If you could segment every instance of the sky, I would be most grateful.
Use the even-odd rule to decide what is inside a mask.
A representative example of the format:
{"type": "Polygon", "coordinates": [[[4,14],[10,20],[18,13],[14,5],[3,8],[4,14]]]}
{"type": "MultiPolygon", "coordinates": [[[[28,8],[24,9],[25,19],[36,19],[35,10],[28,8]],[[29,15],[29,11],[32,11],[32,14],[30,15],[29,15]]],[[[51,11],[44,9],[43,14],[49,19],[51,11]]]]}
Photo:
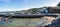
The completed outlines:
{"type": "Polygon", "coordinates": [[[56,6],[60,1],[60,0],[0,0],[0,12],[3,11],[15,11],[26,10],[31,8],[35,8],[47,6],[56,6]]]}

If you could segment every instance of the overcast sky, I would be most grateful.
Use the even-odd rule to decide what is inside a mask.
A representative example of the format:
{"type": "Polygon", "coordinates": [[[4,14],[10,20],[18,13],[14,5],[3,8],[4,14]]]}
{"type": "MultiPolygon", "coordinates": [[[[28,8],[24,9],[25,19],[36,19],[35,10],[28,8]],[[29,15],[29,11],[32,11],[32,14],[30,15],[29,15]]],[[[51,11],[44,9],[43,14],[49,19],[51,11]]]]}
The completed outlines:
{"type": "Polygon", "coordinates": [[[21,10],[25,10],[31,8],[36,8],[46,6],[56,6],[59,2],[60,0],[0,0],[0,11],[14,11],[19,10],[17,11],[21,10]]]}

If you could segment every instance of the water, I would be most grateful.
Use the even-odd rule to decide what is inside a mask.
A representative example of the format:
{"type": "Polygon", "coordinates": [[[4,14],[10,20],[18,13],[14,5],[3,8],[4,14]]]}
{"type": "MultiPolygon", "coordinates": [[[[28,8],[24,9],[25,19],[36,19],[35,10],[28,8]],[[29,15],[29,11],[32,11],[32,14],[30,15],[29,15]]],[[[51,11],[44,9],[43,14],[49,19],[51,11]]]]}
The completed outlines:
{"type": "Polygon", "coordinates": [[[4,26],[7,27],[37,27],[44,24],[45,23],[49,22],[48,21],[44,19],[38,18],[13,18],[12,17],[11,22],[5,22],[4,26]]]}

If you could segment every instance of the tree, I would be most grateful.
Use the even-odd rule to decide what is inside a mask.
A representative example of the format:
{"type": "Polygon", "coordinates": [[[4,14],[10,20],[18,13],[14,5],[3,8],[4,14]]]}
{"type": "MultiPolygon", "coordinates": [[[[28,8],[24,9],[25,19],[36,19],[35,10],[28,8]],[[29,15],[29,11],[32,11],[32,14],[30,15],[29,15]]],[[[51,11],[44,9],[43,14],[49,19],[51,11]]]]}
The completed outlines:
{"type": "Polygon", "coordinates": [[[59,6],[60,6],[60,2],[56,5],[59,6]]]}

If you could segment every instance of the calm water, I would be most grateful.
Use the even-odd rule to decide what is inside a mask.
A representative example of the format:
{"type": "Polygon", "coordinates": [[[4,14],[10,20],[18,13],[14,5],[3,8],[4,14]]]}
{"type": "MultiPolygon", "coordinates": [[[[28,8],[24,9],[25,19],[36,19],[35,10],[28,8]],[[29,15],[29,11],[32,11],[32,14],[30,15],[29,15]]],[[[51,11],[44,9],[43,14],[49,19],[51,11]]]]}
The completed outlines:
{"type": "Polygon", "coordinates": [[[19,18],[13,18],[12,17],[11,22],[6,23],[3,25],[1,26],[8,27],[35,27],[39,25],[42,25],[43,24],[45,20],[43,20],[39,18],[25,18],[27,19],[23,18],[25,19],[19,18]]]}

